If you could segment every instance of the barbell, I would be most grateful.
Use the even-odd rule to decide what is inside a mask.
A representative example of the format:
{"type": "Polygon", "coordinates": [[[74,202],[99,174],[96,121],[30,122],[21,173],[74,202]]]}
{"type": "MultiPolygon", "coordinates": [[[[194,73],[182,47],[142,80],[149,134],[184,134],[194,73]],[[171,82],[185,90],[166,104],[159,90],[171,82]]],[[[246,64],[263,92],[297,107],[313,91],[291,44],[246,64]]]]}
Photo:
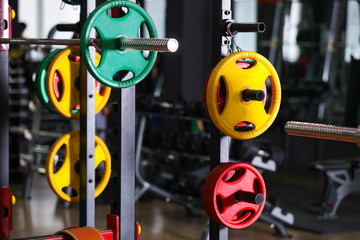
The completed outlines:
{"type": "Polygon", "coordinates": [[[138,83],[145,78],[152,68],[156,60],[157,52],[175,52],[178,48],[178,43],[176,39],[170,38],[157,38],[157,33],[155,25],[149,14],[142,8],[133,2],[112,0],[104,3],[98,6],[89,16],[85,22],[81,34],[81,39],[53,39],[31,38],[19,38],[15,39],[9,38],[0,38],[0,43],[15,44],[57,45],[80,45],[82,57],[85,65],[92,76],[100,82],[109,87],[120,88],[130,87],[138,83]],[[101,52],[102,58],[97,68],[90,56],[89,48],[91,45],[101,52]],[[124,16],[118,17],[112,17],[108,15],[108,11],[115,8],[124,8],[128,9],[124,16]],[[117,80],[115,76],[122,71],[129,71],[133,73],[133,77],[126,80],[117,80]],[[140,27],[144,22],[149,32],[150,38],[139,38],[140,27]],[[91,33],[94,28],[101,39],[90,38],[91,33]],[[140,51],[150,51],[149,55],[146,59],[140,51]]]}

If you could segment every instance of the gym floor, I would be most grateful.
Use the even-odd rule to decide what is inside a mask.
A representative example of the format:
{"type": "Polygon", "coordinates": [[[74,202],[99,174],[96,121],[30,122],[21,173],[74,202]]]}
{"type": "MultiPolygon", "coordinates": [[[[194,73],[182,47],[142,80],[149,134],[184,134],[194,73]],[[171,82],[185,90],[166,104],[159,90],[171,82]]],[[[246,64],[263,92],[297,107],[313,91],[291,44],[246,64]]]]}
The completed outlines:
{"type": "MultiPolygon", "coordinates": [[[[78,225],[79,213],[76,205],[65,208],[58,207],[58,202],[57,197],[53,194],[48,185],[45,176],[35,173],[33,187],[31,193],[31,199],[22,199],[17,196],[17,201],[13,208],[13,229],[10,238],[26,238],[52,234],[64,228],[78,225]]],[[[139,239],[148,240],[154,239],[159,240],[200,240],[203,229],[207,221],[206,213],[201,209],[196,209],[201,217],[191,217],[187,216],[183,207],[174,203],[167,203],[160,199],[151,199],[148,201],[140,201],[136,203],[136,218],[140,223],[142,231],[139,239]]],[[[247,229],[239,230],[229,230],[229,239],[244,239],[248,240],[257,239],[277,240],[282,238],[274,236],[274,230],[270,228],[269,224],[258,221],[247,229]]],[[[304,240],[355,240],[360,239],[360,233],[351,233],[320,235],[288,228],[288,232],[292,235],[291,239],[295,240],[299,239],[304,240]]],[[[96,227],[99,229],[104,229],[106,225],[106,214],[111,207],[107,204],[96,205],[96,227]]],[[[21,192],[21,184],[10,185],[10,190],[15,196],[21,192]]]]}

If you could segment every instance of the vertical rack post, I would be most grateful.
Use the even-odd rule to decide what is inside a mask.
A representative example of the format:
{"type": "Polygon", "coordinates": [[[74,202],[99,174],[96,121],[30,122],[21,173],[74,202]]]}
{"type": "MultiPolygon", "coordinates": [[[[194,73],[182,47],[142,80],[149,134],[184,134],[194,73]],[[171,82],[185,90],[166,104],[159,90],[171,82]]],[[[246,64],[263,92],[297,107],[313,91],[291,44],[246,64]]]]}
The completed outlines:
{"type": "MultiPolygon", "coordinates": [[[[0,102],[1,106],[0,113],[0,152],[1,150],[0,159],[0,187],[9,187],[9,142],[9,135],[8,137],[9,129],[9,105],[8,107],[9,99],[8,87],[9,69],[8,70],[9,63],[8,56],[9,44],[1,44],[0,47],[0,86],[3,91],[0,95],[0,102]]],[[[0,20],[2,21],[7,19],[8,8],[8,4],[5,4],[6,0],[1,0],[0,5],[0,20]]],[[[0,38],[7,38],[5,30],[1,25],[0,30],[0,38]]]]}
{"type": "MultiPolygon", "coordinates": [[[[112,154],[112,189],[113,199],[111,203],[111,214],[116,214],[119,218],[119,235],[116,239],[121,239],[136,240],[136,235],[137,227],[135,219],[135,120],[135,86],[126,88],[122,88],[116,91],[117,104],[114,106],[113,111],[117,112],[118,121],[116,124],[116,133],[117,141],[116,145],[117,149],[117,154],[112,154]]],[[[134,2],[134,0],[129,0],[134,2]]]]}
{"type": "MultiPolygon", "coordinates": [[[[229,44],[223,36],[222,25],[223,27],[223,19],[231,19],[231,0],[224,0],[220,1],[216,0],[212,0],[211,4],[212,4],[211,10],[212,12],[212,44],[211,67],[214,68],[218,64],[222,57],[227,55],[228,49],[229,44]]],[[[229,158],[229,144],[230,140],[228,136],[224,136],[215,126],[212,122],[211,125],[210,131],[211,137],[210,167],[211,170],[222,162],[228,162],[229,158]]],[[[220,225],[210,220],[209,229],[209,234],[210,240],[224,240],[228,239],[228,228],[220,225]]]]}
{"type": "MultiPolygon", "coordinates": [[[[95,227],[95,170],[95,80],[87,71],[82,59],[80,70],[80,106],[81,104],[80,112],[80,210],[80,226],[90,226],[95,227]]],[[[96,0],[87,0],[85,1],[81,1],[80,26],[82,28],[89,14],[96,6],[96,0]]],[[[90,47],[90,52],[93,59],[95,59],[95,49],[90,47]]]]}
{"type": "MultiPolygon", "coordinates": [[[[0,240],[8,240],[12,226],[12,220],[11,195],[9,192],[9,104],[9,93],[8,91],[9,87],[8,83],[9,79],[9,58],[8,56],[9,44],[0,44],[0,84],[2,91],[0,95],[0,103],[1,105],[0,112],[0,185],[1,194],[0,205],[1,214],[0,217],[0,240]]],[[[9,9],[8,0],[0,0],[0,18],[1,22],[0,31],[0,38],[7,38],[11,37],[11,27],[9,15],[9,9]]]]}

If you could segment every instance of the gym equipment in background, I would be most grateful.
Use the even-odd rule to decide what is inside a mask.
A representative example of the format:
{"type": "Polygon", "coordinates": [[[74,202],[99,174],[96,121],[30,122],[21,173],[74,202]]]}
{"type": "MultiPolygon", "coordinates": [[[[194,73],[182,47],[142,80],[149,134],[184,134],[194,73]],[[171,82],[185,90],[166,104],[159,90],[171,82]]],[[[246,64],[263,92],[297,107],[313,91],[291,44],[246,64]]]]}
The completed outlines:
{"type": "MultiPolygon", "coordinates": [[[[316,161],[311,163],[311,167],[323,172],[326,179],[322,200],[322,209],[324,218],[331,218],[335,217],[339,206],[344,198],[351,193],[360,191],[360,160],[356,158],[352,159],[331,160],[325,161],[316,161]]],[[[356,143],[359,148],[360,145],[360,128],[354,128],[342,127],[331,125],[302,122],[290,121],[285,124],[285,132],[290,135],[332,140],[350,142],[356,143]]]]}

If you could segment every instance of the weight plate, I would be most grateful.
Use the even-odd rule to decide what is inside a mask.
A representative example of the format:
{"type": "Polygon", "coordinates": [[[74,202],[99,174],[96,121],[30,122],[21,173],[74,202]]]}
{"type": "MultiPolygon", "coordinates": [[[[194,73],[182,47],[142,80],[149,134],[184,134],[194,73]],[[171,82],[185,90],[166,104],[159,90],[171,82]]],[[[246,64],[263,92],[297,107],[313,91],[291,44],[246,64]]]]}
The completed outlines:
{"type": "Polygon", "coordinates": [[[213,169],[210,173],[205,180],[204,186],[203,189],[203,196],[202,194],[204,208],[207,213],[210,212],[213,207],[213,206],[211,203],[210,205],[211,201],[208,197],[208,193],[212,191],[213,186],[217,180],[218,173],[224,171],[224,169],[225,169],[233,164],[232,162],[225,162],[227,163],[222,163],[213,169]]]}
{"type": "Polygon", "coordinates": [[[157,38],[157,33],[155,25],[148,13],[138,5],[129,1],[110,1],[102,4],[91,13],[85,22],[81,35],[81,55],[83,56],[85,65],[92,76],[102,83],[110,87],[117,88],[121,88],[130,87],[136,84],[146,77],[154,65],[157,55],[157,51],[150,51],[148,59],[144,58],[141,51],[124,51],[119,49],[116,42],[121,38],[138,38],[140,26],[144,22],[149,32],[150,38],[157,38]],[[90,34],[93,27],[101,38],[102,58],[100,64],[96,67],[90,57],[89,44],[90,34]],[[123,16],[119,18],[108,17],[107,10],[119,7],[127,8],[128,12],[123,16]],[[134,75],[131,79],[120,81],[114,80],[117,74],[124,71],[131,71],[134,75]]]}
{"type": "MultiPolygon", "coordinates": [[[[79,57],[80,47],[72,47],[62,51],[54,57],[48,68],[45,84],[47,93],[49,97],[49,101],[56,111],[68,118],[79,119],[80,99],[80,55],[79,57]]],[[[95,102],[95,113],[98,113],[106,104],[110,96],[111,88],[103,85],[100,86],[96,81],[95,102]]],[[[100,60],[101,56],[97,52],[96,57],[97,64],[100,60]]]]}
{"type": "MultiPolygon", "coordinates": [[[[244,51],[234,53],[226,57],[215,67],[210,75],[206,88],[205,101],[209,115],[216,127],[225,134],[236,139],[250,139],[258,136],[268,129],[275,119],[280,108],[281,96],[281,90],[280,81],[276,71],[269,61],[261,55],[254,52],[244,51]],[[263,90],[267,78],[270,78],[271,88],[271,101],[268,113],[266,110],[262,101],[245,101],[242,96],[244,90],[263,90]],[[239,59],[249,59],[255,62],[250,68],[243,69],[236,64],[239,59]],[[251,124],[252,128],[245,132],[241,127],[251,124]],[[219,106],[219,101],[218,96],[222,96],[226,99],[220,101],[223,106],[219,106]],[[222,90],[218,88],[219,84],[224,86],[222,90]]],[[[265,96],[268,93],[263,92],[265,96]]]]}
{"type": "MultiPolygon", "coordinates": [[[[216,103],[219,114],[221,114],[224,108],[226,101],[226,96],[224,82],[220,80],[217,87],[216,92],[216,103]]],[[[208,84],[212,71],[211,71],[206,80],[205,85],[203,96],[203,101],[206,111],[208,112],[206,101],[206,92],[208,84]]],[[[236,64],[239,68],[244,69],[250,68],[252,64],[245,62],[237,61],[236,64]]],[[[262,102],[263,102],[263,106],[265,107],[267,100],[267,89],[266,84],[264,84],[263,89],[265,96],[262,102]]],[[[245,127],[249,125],[249,123],[244,122],[240,122],[236,124],[236,127],[245,127]]]]}
{"type": "Polygon", "coordinates": [[[249,226],[256,221],[261,214],[265,205],[266,193],[265,183],[260,173],[252,166],[246,163],[227,163],[225,164],[221,164],[215,168],[213,170],[206,179],[203,192],[203,201],[204,207],[211,220],[219,224],[221,224],[233,229],[241,229],[249,226]]]}
{"type": "Polygon", "coordinates": [[[48,66],[51,61],[57,54],[63,50],[64,49],[58,49],[48,54],[43,60],[40,64],[36,72],[35,83],[35,87],[38,98],[45,108],[51,112],[56,113],[58,113],[57,112],[49,102],[49,98],[46,92],[45,84],[45,80],[48,66]]]}
{"type": "MultiPolygon", "coordinates": [[[[74,132],[67,133],[58,139],[51,147],[46,160],[46,174],[48,183],[55,194],[65,201],[76,203],[79,202],[80,182],[79,170],[80,146],[80,135],[79,131],[72,131],[74,132]],[[76,196],[68,195],[63,190],[68,187],[71,187],[76,192],[76,196]],[[62,159],[61,154],[63,154],[63,161],[59,169],[57,169],[57,165],[62,159]],[[65,153],[61,152],[62,147],[65,147],[65,153]]],[[[95,169],[102,163],[104,163],[104,169],[100,180],[95,189],[95,197],[99,196],[100,194],[105,188],[110,178],[111,168],[111,160],[110,153],[106,145],[99,137],[95,136],[95,169]]]]}

